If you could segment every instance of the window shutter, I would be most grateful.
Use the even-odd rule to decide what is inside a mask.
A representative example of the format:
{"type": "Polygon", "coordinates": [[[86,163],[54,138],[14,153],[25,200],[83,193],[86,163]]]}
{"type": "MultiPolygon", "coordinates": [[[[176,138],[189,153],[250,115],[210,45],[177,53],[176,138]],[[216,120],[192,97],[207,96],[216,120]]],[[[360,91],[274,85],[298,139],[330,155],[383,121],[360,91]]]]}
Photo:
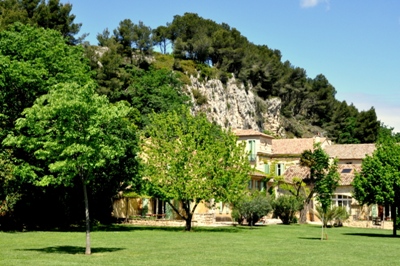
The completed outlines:
{"type": "Polygon", "coordinates": [[[270,165],[268,164],[264,164],[264,172],[268,174],[270,173],[270,165]]]}

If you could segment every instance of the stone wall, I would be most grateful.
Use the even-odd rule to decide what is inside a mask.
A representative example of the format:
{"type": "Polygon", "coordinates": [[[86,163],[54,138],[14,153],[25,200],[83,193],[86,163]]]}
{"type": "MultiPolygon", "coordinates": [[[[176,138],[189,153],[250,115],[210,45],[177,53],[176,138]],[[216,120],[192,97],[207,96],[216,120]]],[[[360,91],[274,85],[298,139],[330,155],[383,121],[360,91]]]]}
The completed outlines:
{"type": "Polygon", "coordinates": [[[343,223],[343,226],[350,227],[367,228],[386,229],[390,230],[393,229],[393,222],[391,221],[383,221],[379,224],[381,225],[376,225],[370,220],[354,220],[350,221],[347,221],[343,223]]]}

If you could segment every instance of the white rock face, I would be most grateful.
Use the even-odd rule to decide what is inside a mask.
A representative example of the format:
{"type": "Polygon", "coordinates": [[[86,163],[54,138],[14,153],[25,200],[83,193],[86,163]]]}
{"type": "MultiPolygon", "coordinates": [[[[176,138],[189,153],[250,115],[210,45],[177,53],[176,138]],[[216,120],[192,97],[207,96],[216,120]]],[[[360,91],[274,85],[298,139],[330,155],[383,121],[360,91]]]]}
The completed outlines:
{"type": "Polygon", "coordinates": [[[259,97],[252,92],[251,88],[246,90],[243,84],[240,84],[232,77],[225,86],[220,80],[214,79],[200,82],[197,77],[191,77],[191,81],[192,85],[187,87],[194,104],[192,109],[192,113],[205,112],[209,120],[215,122],[225,128],[229,127],[233,129],[237,128],[246,129],[254,129],[262,132],[266,130],[276,135],[283,136],[283,130],[280,126],[280,115],[281,101],[279,98],[275,98],[264,100],[259,97]],[[193,93],[197,89],[195,94],[205,96],[207,99],[206,103],[198,105],[193,93]]]}

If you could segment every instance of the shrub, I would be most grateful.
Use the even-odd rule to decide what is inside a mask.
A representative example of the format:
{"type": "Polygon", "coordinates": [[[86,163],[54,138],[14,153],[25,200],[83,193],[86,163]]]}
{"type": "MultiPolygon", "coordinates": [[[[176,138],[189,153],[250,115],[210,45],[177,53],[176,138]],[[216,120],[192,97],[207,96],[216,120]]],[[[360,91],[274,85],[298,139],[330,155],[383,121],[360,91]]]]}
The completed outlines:
{"type": "Polygon", "coordinates": [[[241,223],[245,218],[250,226],[254,225],[261,217],[267,215],[272,209],[269,197],[257,191],[252,194],[246,196],[238,203],[236,208],[232,211],[232,217],[240,223],[241,223]]]}
{"type": "Polygon", "coordinates": [[[315,210],[314,213],[317,217],[319,219],[323,222],[324,227],[328,227],[329,222],[330,226],[334,225],[341,226],[343,221],[347,220],[349,216],[349,215],[344,207],[341,207],[335,206],[331,208],[326,210],[326,212],[324,212],[321,206],[317,204],[316,208],[316,212],[315,210]]]}
{"type": "Polygon", "coordinates": [[[196,104],[200,106],[207,103],[208,101],[207,97],[203,94],[197,89],[192,89],[192,93],[195,100],[196,104]]]}
{"type": "Polygon", "coordinates": [[[296,212],[300,210],[303,206],[303,203],[301,199],[299,199],[292,195],[281,195],[276,199],[274,200],[272,205],[274,210],[274,215],[279,218],[281,219],[283,224],[289,224],[293,222],[297,222],[297,218],[295,216],[296,212]]]}

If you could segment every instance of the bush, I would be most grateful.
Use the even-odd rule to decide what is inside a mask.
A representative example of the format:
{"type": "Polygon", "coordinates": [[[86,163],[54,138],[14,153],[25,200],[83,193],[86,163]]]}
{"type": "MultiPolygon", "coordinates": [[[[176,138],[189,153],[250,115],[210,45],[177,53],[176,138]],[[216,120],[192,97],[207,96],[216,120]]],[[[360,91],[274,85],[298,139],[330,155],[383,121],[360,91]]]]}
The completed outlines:
{"type": "Polygon", "coordinates": [[[252,194],[246,196],[238,203],[236,208],[232,211],[232,217],[236,220],[241,224],[244,219],[246,219],[249,225],[253,225],[263,216],[267,215],[272,209],[269,197],[266,196],[257,191],[252,194]]]}
{"type": "Polygon", "coordinates": [[[196,104],[200,106],[204,104],[207,104],[208,100],[206,96],[203,94],[197,89],[192,89],[192,93],[195,100],[196,104]]]}
{"type": "Polygon", "coordinates": [[[344,207],[341,207],[335,206],[329,209],[324,212],[321,206],[317,204],[316,208],[316,212],[315,210],[314,213],[323,223],[324,227],[328,227],[328,223],[329,223],[331,227],[332,225],[341,226],[343,221],[347,220],[349,217],[349,215],[344,207]]]}
{"type": "Polygon", "coordinates": [[[299,199],[292,195],[282,195],[280,196],[274,200],[272,205],[274,210],[274,215],[279,218],[281,219],[283,224],[289,224],[295,222],[297,222],[297,217],[295,217],[296,212],[301,210],[302,206],[303,208],[303,203],[301,199],[299,199]]]}

